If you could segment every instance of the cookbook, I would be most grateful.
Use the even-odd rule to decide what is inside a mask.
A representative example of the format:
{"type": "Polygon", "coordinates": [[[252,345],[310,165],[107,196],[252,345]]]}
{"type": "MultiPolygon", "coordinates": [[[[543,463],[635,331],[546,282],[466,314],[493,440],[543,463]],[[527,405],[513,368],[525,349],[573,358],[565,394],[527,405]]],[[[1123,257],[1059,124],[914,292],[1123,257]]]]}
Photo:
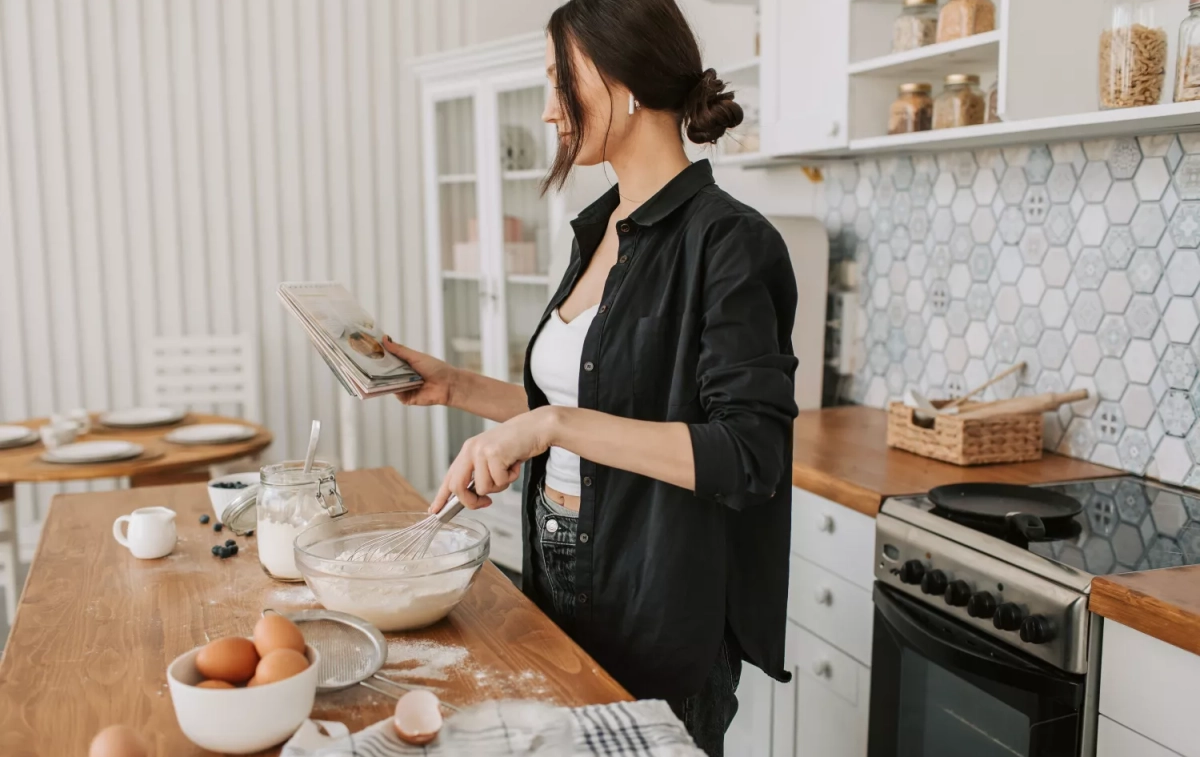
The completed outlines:
{"type": "Polygon", "coordinates": [[[345,389],[353,396],[363,399],[415,389],[423,383],[421,376],[414,371],[409,364],[386,351],[383,345],[383,333],[377,326],[374,318],[361,307],[353,295],[343,286],[335,282],[286,282],[279,285],[277,294],[287,310],[301,323],[317,351],[345,389]]]}

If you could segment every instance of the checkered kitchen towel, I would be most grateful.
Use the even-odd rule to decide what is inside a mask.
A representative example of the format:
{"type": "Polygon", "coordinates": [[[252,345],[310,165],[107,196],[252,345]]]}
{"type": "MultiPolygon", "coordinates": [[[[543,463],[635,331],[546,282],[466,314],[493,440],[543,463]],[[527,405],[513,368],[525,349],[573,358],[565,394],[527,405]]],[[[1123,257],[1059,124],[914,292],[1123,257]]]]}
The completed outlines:
{"type": "Polygon", "coordinates": [[[356,734],[350,734],[343,724],[307,721],[283,749],[281,757],[497,757],[515,755],[534,757],[704,757],[667,704],[659,699],[567,709],[550,707],[533,702],[488,702],[448,718],[437,740],[424,748],[406,745],[397,738],[390,719],[379,722],[356,734]]]}

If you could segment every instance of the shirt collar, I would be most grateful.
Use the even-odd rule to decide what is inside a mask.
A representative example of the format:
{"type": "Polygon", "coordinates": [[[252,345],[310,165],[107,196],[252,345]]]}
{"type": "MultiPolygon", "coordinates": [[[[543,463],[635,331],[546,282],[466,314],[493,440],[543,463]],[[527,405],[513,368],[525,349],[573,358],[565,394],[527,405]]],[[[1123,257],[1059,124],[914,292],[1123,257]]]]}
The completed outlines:
{"type": "MultiPolygon", "coordinates": [[[[640,226],[650,226],[665,218],[693,197],[703,188],[715,183],[710,162],[705,159],[691,164],[678,174],[652,197],[630,215],[629,220],[640,226]]],[[[602,221],[606,223],[620,202],[619,185],[614,185],[596,201],[581,212],[571,224],[576,227],[602,221]]]]}

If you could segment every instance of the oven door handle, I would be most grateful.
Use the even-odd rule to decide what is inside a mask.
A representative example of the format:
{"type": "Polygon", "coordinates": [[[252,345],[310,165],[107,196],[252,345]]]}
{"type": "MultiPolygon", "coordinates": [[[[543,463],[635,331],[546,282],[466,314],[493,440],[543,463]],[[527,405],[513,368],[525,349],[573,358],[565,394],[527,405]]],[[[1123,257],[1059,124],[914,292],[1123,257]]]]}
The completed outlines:
{"type": "Polygon", "coordinates": [[[986,656],[946,639],[935,636],[922,627],[913,617],[911,613],[890,597],[877,586],[874,593],[876,607],[886,621],[890,631],[899,635],[912,647],[931,661],[951,671],[958,670],[1025,691],[1043,693],[1068,699],[1077,696],[1079,683],[1064,678],[1066,674],[1057,675],[1052,671],[1039,671],[1031,665],[1017,662],[1009,663],[986,656]]]}

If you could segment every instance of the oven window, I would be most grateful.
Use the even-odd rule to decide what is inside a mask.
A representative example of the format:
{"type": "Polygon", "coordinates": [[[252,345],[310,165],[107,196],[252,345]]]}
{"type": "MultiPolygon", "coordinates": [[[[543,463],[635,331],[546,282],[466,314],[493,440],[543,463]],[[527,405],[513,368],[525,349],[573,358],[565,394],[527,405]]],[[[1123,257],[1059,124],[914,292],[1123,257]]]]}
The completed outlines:
{"type": "Polygon", "coordinates": [[[1026,757],[1029,753],[1030,720],[1028,716],[997,699],[910,649],[901,652],[897,757],[1026,757]]]}

